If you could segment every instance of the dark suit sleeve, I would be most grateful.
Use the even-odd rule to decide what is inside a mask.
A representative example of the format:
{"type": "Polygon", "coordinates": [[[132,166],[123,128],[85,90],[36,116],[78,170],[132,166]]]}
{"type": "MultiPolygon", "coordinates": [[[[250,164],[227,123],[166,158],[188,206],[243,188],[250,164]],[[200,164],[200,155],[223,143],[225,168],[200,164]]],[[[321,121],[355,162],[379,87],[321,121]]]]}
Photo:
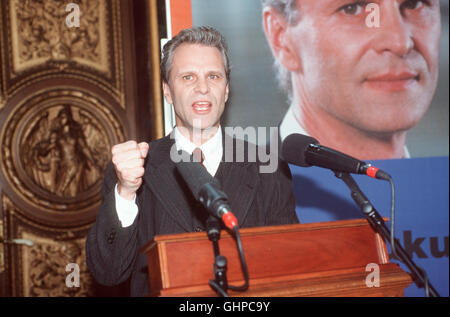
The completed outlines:
{"type": "Polygon", "coordinates": [[[105,172],[105,176],[102,189],[103,200],[98,212],[96,220],[87,237],[86,244],[86,257],[88,269],[99,283],[110,286],[119,284],[125,281],[130,275],[136,262],[137,238],[137,217],[133,224],[127,228],[122,228],[115,206],[115,195],[114,190],[117,179],[112,163],[110,163],[105,172]]]}
{"type": "Polygon", "coordinates": [[[282,160],[279,160],[278,165],[278,169],[273,173],[264,175],[272,179],[267,182],[269,191],[266,196],[270,197],[267,203],[270,209],[266,213],[266,225],[273,225],[292,224],[299,223],[299,221],[295,211],[296,203],[293,192],[292,181],[292,176],[288,164],[282,160]]]}

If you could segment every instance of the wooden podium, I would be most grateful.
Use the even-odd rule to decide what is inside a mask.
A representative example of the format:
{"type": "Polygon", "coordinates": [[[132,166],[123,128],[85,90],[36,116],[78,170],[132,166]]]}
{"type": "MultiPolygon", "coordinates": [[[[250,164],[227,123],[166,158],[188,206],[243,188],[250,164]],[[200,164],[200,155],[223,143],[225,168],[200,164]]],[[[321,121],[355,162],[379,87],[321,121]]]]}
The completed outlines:
{"type": "MultiPolygon", "coordinates": [[[[412,281],[411,277],[396,264],[389,262],[386,246],[382,238],[374,232],[366,220],[361,219],[318,223],[263,227],[240,229],[241,236],[250,278],[250,288],[244,292],[228,291],[229,296],[270,297],[275,296],[403,296],[404,288],[410,285],[412,281]],[[374,285],[375,267],[379,269],[379,286],[374,285]],[[371,286],[367,285],[366,278],[371,286]]],[[[205,232],[157,236],[141,249],[148,257],[150,284],[150,296],[218,296],[208,285],[209,280],[214,278],[213,266],[214,262],[213,247],[205,232]]],[[[234,285],[242,285],[244,280],[235,240],[229,233],[222,231],[220,242],[220,253],[228,259],[228,283],[234,285]]]]}

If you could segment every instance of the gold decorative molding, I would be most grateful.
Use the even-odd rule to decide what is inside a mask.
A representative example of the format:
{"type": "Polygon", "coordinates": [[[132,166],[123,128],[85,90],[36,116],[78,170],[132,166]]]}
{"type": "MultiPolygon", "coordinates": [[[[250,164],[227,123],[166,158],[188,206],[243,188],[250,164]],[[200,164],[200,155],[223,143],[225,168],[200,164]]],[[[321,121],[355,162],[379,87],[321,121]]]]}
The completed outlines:
{"type": "Polygon", "coordinates": [[[80,27],[70,27],[66,25],[66,18],[69,13],[65,11],[67,1],[34,1],[12,0],[10,8],[13,66],[14,73],[18,73],[41,64],[51,61],[73,61],[92,68],[104,73],[108,73],[108,39],[106,29],[107,22],[105,0],[79,0],[74,2],[80,7],[80,27]]]}
{"type": "MultiPolygon", "coordinates": [[[[4,244],[0,242],[0,274],[4,272],[5,270],[5,254],[4,244]]],[[[0,218],[0,241],[7,238],[4,236],[3,227],[3,222],[0,218]]]]}
{"type": "MultiPolygon", "coordinates": [[[[4,49],[0,49],[0,112],[6,103],[5,81],[6,75],[5,77],[6,72],[5,67],[5,53],[4,49]]],[[[3,35],[3,28],[1,18],[3,15],[3,10],[1,4],[0,7],[0,48],[2,48],[6,47],[6,46],[3,35]]]]}
{"type": "Polygon", "coordinates": [[[132,18],[137,6],[130,0],[0,0],[0,174],[1,178],[0,207],[0,235],[7,239],[26,239],[34,241],[33,247],[15,244],[0,245],[0,271],[5,271],[6,293],[15,296],[92,296],[92,279],[85,265],[85,237],[96,216],[101,200],[101,185],[105,168],[110,159],[110,147],[125,140],[125,134],[138,135],[132,121],[144,106],[140,104],[136,81],[135,41],[138,35],[132,33],[135,23],[132,18]],[[65,25],[66,5],[72,2],[80,6],[80,27],[69,28],[65,25]],[[81,288],[66,287],[65,279],[69,273],[64,270],[68,263],[79,264],[81,288]],[[130,110],[125,103],[130,103],[130,110]]]}
{"type": "Polygon", "coordinates": [[[125,77],[123,66],[123,38],[120,12],[121,0],[74,0],[69,2],[61,0],[44,1],[30,0],[1,0],[0,5],[0,36],[1,56],[0,99],[0,110],[20,90],[44,80],[63,78],[80,80],[99,88],[112,96],[119,106],[125,109],[125,89],[124,85],[125,77]],[[65,23],[65,19],[69,13],[65,11],[65,6],[71,2],[78,4],[80,8],[80,27],[69,28],[65,23]]]}
{"type": "Polygon", "coordinates": [[[9,245],[10,251],[6,256],[11,257],[6,261],[15,264],[7,268],[9,275],[14,282],[11,283],[12,296],[90,296],[93,292],[93,279],[86,266],[85,243],[85,235],[90,225],[82,226],[72,230],[54,228],[37,224],[23,216],[24,212],[14,205],[10,198],[3,194],[1,198],[3,211],[6,221],[10,229],[10,238],[17,238],[31,240],[34,246],[14,245],[9,245]],[[65,278],[72,272],[66,272],[66,266],[70,263],[78,264],[80,276],[80,287],[67,287],[65,278]]]}
{"type": "MultiPolygon", "coordinates": [[[[124,141],[124,131],[120,121],[100,97],[84,91],[62,87],[39,92],[25,100],[11,112],[0,134],[0,165],[3,173],[18,195],[31,204],[41,209],[42,215],[46,214],[57,221],[59,212],[63,212],[68,215],[84,213],[100,202],[100,190],[103,172],[110,157],[110,146],[124,141]]],[[[40,216],[29,211],[31,217],[35,218],[40,216]]]]}
{"type": "Polygon", "coordinates": [[[154,122],[154,132],[155,140],[164,137],[164,116],[161,78],[160,71],[160,41],[159,37],[158,14],[158,10],[157,1],[147,0],[148,2],[150,35],[151,68],[152,70],[152,91],[154,122]]]}
{"type": "Polygon", "coordinates": [[[51,239],[39,236],[28,232],[22,231],[21,238],[30,240],[34,242],[33,247],[22,247],[22,252],[23,270],[22,274],[23,284],[23,296],[43,296],[47,297],[62,296],[87,296],[92,295],[93,289],[93,278],[89,273],[86,265],[85,244],[86,238],[78,239],[70,239],[70,233],[64,238],[51,239]],[[79,269],[79,287],[68,287],[66,284],[66,278],[70,272],[66,272],[66,266],[71,263],[78,265],[79,269]]]}
{"type": "Polygon", "coordinates": [[[49,107],[35,115],[26,127],[19,142],[21,153],[20,158],[27,174],[37,185],[53,194],[63,197],[76,197],[79,193],[87,190],[96,183],[108,163],[110,143],[104,129],[95,117],[89,111],[67,104],[62,104],[49,107]]]}

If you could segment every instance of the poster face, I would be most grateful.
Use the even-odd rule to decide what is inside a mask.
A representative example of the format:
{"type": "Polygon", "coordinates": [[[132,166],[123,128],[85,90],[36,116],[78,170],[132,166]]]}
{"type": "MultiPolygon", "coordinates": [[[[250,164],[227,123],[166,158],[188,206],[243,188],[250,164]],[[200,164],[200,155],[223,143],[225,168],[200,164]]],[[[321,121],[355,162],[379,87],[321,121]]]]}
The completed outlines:
{"type": "Polygon", "coordinates": [[[322,144],[362,159],[382,159],[412,157],[447,156],[449,152],[449,109],[448,80],[449,76],[448,27],[448,1],[416,1],[414,5],[407,1],[374,1],[377,7],[330,0],[316,1],[302,0],[292,10],[303,9],[296,23],[287,24],[288,36],[280,37],[274,29],[284,21],[281,13],[268,6],[264,7],[261,0],[191,0],[192,27],[206,25],[217,28],[227,39],[232,67],[231,74],[230,96],[222,122],[224,126],[253,127],[280,127],[282,140],[287,134],[297,132],[313,136],[322,144]],[[288,71],[288,76],[295,81],[290,94],[281,88],[275,61],[288,71]],[[277,47],[279,40],[287,42],[286,47],[277,47]]]}

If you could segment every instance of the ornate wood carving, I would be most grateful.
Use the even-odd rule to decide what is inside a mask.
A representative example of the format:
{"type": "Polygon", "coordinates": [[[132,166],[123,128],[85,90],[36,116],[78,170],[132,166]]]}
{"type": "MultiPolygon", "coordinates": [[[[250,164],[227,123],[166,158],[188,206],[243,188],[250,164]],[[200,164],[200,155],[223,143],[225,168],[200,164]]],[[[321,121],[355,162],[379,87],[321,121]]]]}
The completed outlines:
{"type": "Polygon", "coordinates": [[[49,108],[36,116],[34,121],[20,139],[19,148],[22,153],[19,158],[28,177],[41,188],[61,197],[75,197],[82,192],[87,191],[100,180],[100,176],[108,161],[108,151],[111,146],[104,132],[93,115],[82,109],[78,109],[68,104],[49,108]]]}
{"type": "Polygon", "coordinates": [[[85,262],[85,238],[75,239],[70,235],[62,236],[62,238],[53,239],[43,238],[24,231],[21,237],[34,241],[35,245],[30,248],[22,248],[23,268],[22,276],[24,283],[23,296],[86,296],[93,295],[93,279],[87,269],[85,262]],[[66,266],[72,263],[80,266],[79,287],[74,286],[70,287],[65,283],[69,273],[66,270],[66,266]]]}
{"type": "Polygon", "coordinates": [[[0,295],[27,296],[93,296],[93,281],[85,265],[85,237],[96,216],[101,199],[101,185],[104,171],[110,159],[111,146],[131,138],[148,140],[152,132],[151,104],[150,79],[147,51],[135,52],[135,37],[146,38],[146,12],[138,9],[147,6],[144,0],[0,0],[0,237],[10,240],[19,238],[33,240],[33,247],[10,244],[0,244],[0,295]],[[66,274],[65,268],[68,263],[79,264],[81,276],[81,288],[67,288],[65,282],[66,274]],[[71,2],[77,4],[80,10],[80,27],[69,28],[66,24],[66,5],[71,2]],[[144,29],[133,29],[140,24],[144,29]],[[134,21],[135,12],[141,12],[134,21]],[[139,73],[135,70],[139,62],[139,73]]]}
{"type": "Polygon", "coordinates": [[[108,54],[107,55],[108,40],[106,30],[106,2],[102,0],[84,0],[76,1],[83,15],[79,28],[68,27],[65,22],[67,14],[66,10],[67,0],[45,1],[29,1],[15,0],[10,4],[13,66],[14,72],[18,73],[34,66],[51,61],[59,61],[70,60],[93,68],[109,75],[108,54]]]}
{"type": "Polygon", "coordinates": [[[96,98],[88,93],[79,90],[59,89],[51,89],[27,99],[12,112],[0,135],[1,150],[0,155],[0,165],[3,173],[9,180],[19,195],[28,203],[40,208],[41,212],[37,214],[30,211],[29,217],[45,223],[50,218],[61,224],[67,225],[66,221],[72,223],[74,219],[55,217],[60,213],[75,213],[86,222],[94,220],[95,214],[91,207],[99,202],[99,193],[103,172],[110,157],[110,149],[112,145],[124,140],[124,133],[118,120],[98,96],[96,98]]]}
{"type": "Polygon", "coordinates": [[[74,78],[86,81],[110,94],[121,107],[125,108],[125,95],[123,61],[123,49],[121,31],[120,0],[74,0],[70,2],[78,4],[82,15],[80,19],[80,27],[68,27],[65,22],[68,13],[65,9],[68,2],[63,0],[45,1],[32,0],[28,1],[16,0],[9,0],[0,2],[0,14],[3,18],[0,28],[4,48],[2,58],[2,75],[0,82],[0,87],[4,91],[0,100],[0,110],[13,95],[21,89],[45,79],[58,78],[74,78]]]}
{"type": "Polygon", "coordinates": [[[44,226],[39,226],[23,216],[23,212],[19,210],[7,196],[3,195],[2,199],[4,212],[6,216],[8,229],[13,237],[30,240],[34,243],[32,247],[21,245],[8,245],[10,251],[6,253],[6,263],[11,272],[11,286],[14,296],[86,296],[93,295],[93,280],[87,269],[85,262],[85,232],[89,226],[80,227],[73,230],[51,228],[44,226]],[[66,267],[70,262],[79,265],[80,280],[79,287],[68,287],[65,282],[68,274],[66,267]],[[14,283],[14,281],[22,281],[22,283],[14,283]]]}
{"type": "MultiPolygon", "coordinates": [[[[5,251],[4,244],[2,243],[0,243],[0,274],[4,272],[5,270],[5,251]]],[[[3,227],[3,222],[4,221],[0,220],[0,240],[4,238],[5,237],[3,227]]]]}

